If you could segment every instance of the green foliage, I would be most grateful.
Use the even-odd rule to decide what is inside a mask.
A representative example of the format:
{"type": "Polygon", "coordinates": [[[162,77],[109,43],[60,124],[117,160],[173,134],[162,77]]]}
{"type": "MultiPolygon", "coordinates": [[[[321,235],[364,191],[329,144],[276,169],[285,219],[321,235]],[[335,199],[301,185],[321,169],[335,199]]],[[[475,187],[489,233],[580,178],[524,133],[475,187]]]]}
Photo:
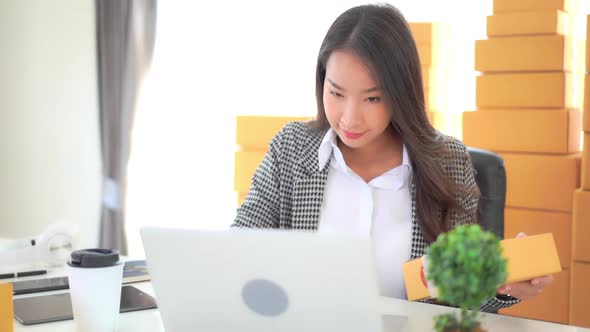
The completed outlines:
{"type": "Polygon", "coordinates": [[[455,315],[451,314],[442,314],[444,315],[439,315],[434,317],[435,323],[435,330],[439,332],[444,332],[442,331],[448,330],[459,329],[459,323],[455,315]]]}
{"type": "Polygon", "coordinates": [[[439,332],[452,331],[459,331],[468,332],[472,331],[477,328],[480,324],[477,320],[477,312],[465,310],[466,311],[462,312],[461,320],[458,320],[454,314],[447,314],[439,315],[434,317],[435,323],[435,330],[439,332]]]}
{"type": "MultiPolygon", "coordinates": [[[[497,287],[505,283],[507,275],[505,259],[501,256],[502,250],[499,240],[494,234],[484,231],[477,225],[466,225],[457,227],[448,233],[441,234],[427,250],[428,267],[427,278],[437,286],[439,291],[439,300],[462,308],[461,321],[457,323],[459,329],[468,330],[477,326],[477,312],[471,312],[467,309],[478,309],[486,300],[495,296],[497,287]]],[[[436,320],[437,324],[442,324],[446,318],[441,318],[440,320],[436,320]]],[[[453,320],[448,320],[449,324],[454,325],[453,320]]]]}

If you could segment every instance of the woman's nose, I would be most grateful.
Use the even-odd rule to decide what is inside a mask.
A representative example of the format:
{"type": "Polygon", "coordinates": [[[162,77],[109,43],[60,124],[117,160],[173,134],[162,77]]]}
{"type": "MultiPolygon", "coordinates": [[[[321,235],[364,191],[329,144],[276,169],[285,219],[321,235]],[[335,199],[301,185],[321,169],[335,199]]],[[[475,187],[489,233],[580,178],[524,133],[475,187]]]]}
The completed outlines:
{"type": "Polygon", "coordinates": [[[342,113],[341,120],[341,124],[343,124],[346,129],[354,129],[361,121],[361,117],[359,105],[355,102],[348,102],[345,107],[342,113]]]}

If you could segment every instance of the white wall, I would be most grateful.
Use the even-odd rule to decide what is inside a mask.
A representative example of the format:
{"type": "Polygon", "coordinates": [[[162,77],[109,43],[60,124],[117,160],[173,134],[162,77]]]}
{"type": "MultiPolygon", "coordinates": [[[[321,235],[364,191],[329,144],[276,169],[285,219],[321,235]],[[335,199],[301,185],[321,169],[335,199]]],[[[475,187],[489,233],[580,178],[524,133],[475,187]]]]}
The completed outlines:
{"type": "Polygon", "coordinates": [[[42,232],[48,223],[63,221],[79,224],[80,245],[85,247],[97,245],[100,191],[101,187],[97,105],[94,5],[94,0],[0,0],[0,237],[19,237],[42,232]]]}

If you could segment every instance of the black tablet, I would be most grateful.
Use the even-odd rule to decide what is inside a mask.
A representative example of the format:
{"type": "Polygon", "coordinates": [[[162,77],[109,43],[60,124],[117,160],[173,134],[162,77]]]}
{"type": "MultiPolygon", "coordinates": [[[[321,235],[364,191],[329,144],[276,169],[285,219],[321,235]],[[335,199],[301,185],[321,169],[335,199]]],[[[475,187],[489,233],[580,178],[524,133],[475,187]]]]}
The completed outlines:
{"type": "MultiPolygon", "coordinates": [[[[24,325],[28,325],[51,322],[73,319],[72,306],[69,292],[68,293],[57,294],[23,298],[14,300],[14,315],[17,320],[24,325]]],[[[132,286],[123,286],[121,294],[120,313],[149,309],[158,308],[154,298],[148,294],[143,292],[132,286]]]]}
{"type": "MultiPolygon", "coordinates": [[[[69,288],[68,278],[64,276],[65,277],[58,277],[20,281],[13,281],[13,294],[16,295],[67,289],[69,288]]],[[[134,260],[125,262],[123,274],[123,284],[134,283],[136,282],[149,281],[150,277],[145,260],[134,260]]]]}

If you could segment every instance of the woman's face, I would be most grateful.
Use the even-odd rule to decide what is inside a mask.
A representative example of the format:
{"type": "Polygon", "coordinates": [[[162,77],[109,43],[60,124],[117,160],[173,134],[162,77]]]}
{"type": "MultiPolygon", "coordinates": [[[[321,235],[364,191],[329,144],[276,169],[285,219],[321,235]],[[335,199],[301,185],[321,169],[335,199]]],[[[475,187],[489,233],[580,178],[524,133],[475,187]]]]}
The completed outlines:
{"type": "Polygon", "coordinates": [[[372,78],[369,70],[359,57],[344,51],[335,51],[330,56],[327,63],[324,87],[323,100],[326,116],[332,128],[344,144],[351,148],[360,148],[368,146],[386,137],[386,130],[389,126],[391,119],[391,115],[382,97],[382,92],[376,82],[372,78]]]}

